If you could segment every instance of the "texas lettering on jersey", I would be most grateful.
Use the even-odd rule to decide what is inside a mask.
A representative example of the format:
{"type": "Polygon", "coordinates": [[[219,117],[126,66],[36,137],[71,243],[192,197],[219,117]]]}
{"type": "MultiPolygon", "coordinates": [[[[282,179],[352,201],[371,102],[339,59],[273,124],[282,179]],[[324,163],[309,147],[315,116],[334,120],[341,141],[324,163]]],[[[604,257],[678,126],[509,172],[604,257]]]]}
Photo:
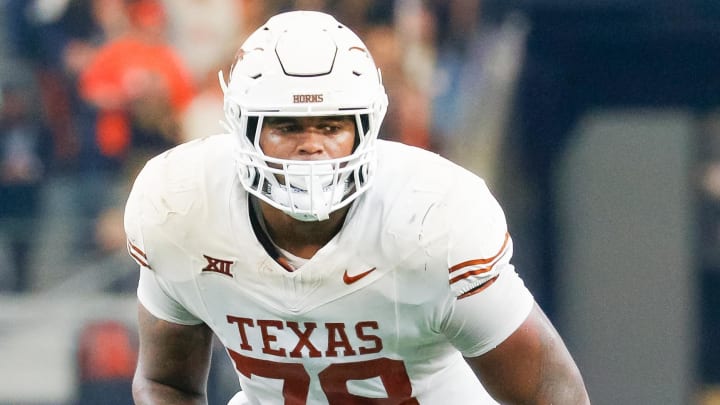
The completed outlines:
{"type": "Polygon", "coordinates": [[[379,353],[383,348],[382,338],[372,332],[379,329],[378,321],[362,321],[351,324],[336,322],[319,323],[315,322],[300,322],[272,319],[253,319],[228,315],[227,322],[237,326],[240,340],[238,351],[228,348],[228,352],[239,373],[250,379],[253,375],[283,381],[282,395],[286,405],[305,405],[307,401],[312,377],[302,363],[292,363],[254,358],[247,353],[259,348],[250,343],[252,336],[260,338],[259,349],[262,353],[280,358],[323,357],[343,357],[344,362],[332,363],[319,372],[317,378],[329,404],[346,404],[365,403],[370,399],[359,397],[349,391],[348,382],[359,380],[378,379],[386,396],[382,403],[410,405],[418,405],[419,401],[412,394],[412,384],[404,363],[399,360],[384,358],[354,361],[347,361],[349,357],[379,353]],[[328,333],[324,339],[315,339],[312,333],[322,327],[328,333]],[[291,330],[292,339],[281,339],[277,332],[291,330]],[[360,345],[352,344],[353,340],[360,341],[360,345]]]}
{"type": "Polygon", "coordinates": [[[227,322],[237,326],[240,339],[239,350],[251,352],[257,349],[249,342],[249,334],[256,335],[262,343],[260,348],[262,353],[285,358],[315,357],[338,357],[340,352],[344,357],[378,353],[383,349],[382,339],[371,332],[379,329],[378,321],[361,321],[351,325],[340,322],[327,322],[320,324],[316,322],[300,322],[281,320],[253,319],[228,315],[227,322]],[[319,326],[325,329],[327,333],[327,339],[323,341],[317,341],[313,336],[313,332],[317,330],[319,326]],[[293,341],[281,342],[276,333],[285,330],[290,330],[293,341]],[[351,342],[350,334],[364,345],[356,346],[351,342]]]}

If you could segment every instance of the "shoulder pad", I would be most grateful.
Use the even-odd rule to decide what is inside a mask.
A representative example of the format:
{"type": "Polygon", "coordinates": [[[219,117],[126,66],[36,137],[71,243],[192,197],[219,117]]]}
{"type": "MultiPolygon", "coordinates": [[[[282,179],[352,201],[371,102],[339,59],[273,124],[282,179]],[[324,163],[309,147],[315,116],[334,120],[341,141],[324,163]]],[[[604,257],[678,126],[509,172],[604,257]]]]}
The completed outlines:
{"type": "Polygon", "coordinates": [[[126,204],[125,215],[125,228],[128,239],[128,249],[132,257],[142,266],[150,268],[165,278],[172,280],[189,279],[195,267],[189,260],[184,243],[195,227],[202,223],[204,208],[206,201],[208,178],[227,176],[235,176],[234,161],[230,153],[232,147],[225,136],[213,136],[180,145],[155,157],[148,162],[137,177],[126,204]]]}

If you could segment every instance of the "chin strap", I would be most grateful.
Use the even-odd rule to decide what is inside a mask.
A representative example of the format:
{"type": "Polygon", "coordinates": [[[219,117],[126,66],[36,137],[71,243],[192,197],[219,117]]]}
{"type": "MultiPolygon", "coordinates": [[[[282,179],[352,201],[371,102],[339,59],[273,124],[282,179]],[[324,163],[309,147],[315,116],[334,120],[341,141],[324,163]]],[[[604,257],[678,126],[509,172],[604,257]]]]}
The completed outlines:
{"type": "MultiPolygon", "coordinates": [[[[318,221],[323,221],[329,219],[330,205],[325,198],[325,193],[322,189],[322,186],[319,181],[312,182],[311,201],[311,209],[315,214],[318,221]]],[[[328,192],[332,194],[332,191],[328,192]]]]}
{"type": "Polygon", "coordinates": [[[284,212],[295,219],[306,222],[328,220],[333,204],[332,199],[342,198],[343,193],[338,191],[333,192],[332,184],[334,179],[332,174],[314,175],[313,171],[327,173],[332,173],[332,165],[320,165],[313,167],[302,165],[287,165],[285,177],[287,185],[274,186],[270,188],[270,198],[288,207],[284,212]],[[302,210],[307,212],[295,212],[293,208],[302,210]]]}
{"type": "Polygon", "coordinates": [[[310,222],[326,220],[329,218],[330,206],[325,200],[323,194],[321,186],[314,187],[313,194],[307,191],[290,189],[282,184],[278,186],[270,186],[268,195],[270,199],[287,207],[282,209],[285,214],[297,220],[305,222],[310,222]],[[310,212],[301,212],[293,211],[292,207],[299,208],[303,207],[310,212]]]}

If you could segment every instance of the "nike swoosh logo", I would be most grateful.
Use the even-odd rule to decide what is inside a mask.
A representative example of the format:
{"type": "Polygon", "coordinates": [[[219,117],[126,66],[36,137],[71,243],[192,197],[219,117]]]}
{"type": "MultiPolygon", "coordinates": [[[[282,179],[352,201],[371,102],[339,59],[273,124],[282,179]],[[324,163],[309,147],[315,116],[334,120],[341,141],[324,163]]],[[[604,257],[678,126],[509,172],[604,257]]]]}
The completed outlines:
{"type": "Polygon", "coordinates": [[[345,284],[349,285],[354,283],[365,277],[377,269],[374,267],[366,271],[353,276],[349,275],[346,269],[344,273],[343,276],[343,280],[345,284]]]}

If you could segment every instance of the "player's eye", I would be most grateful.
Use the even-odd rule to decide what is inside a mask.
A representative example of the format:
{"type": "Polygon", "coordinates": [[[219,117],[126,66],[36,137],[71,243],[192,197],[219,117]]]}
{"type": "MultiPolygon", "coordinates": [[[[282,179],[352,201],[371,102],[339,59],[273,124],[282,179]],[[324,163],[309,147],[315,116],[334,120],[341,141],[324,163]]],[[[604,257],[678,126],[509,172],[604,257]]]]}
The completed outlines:
{"type": "Polygon", "coordinates": [[[344,130],[348,127],[348,123],[346,121],[336,120],[330,120],[321,124],[320,126],[324,132],[329,133],[336,133],[344,130]]]}
{"type": "Polygon", "coordinates": [[[294,124],[282,124],[275,126],[275,130],[281,133],[294,133],[298,132],[302,130],[302,127],[298,125],[294,124]]]}

